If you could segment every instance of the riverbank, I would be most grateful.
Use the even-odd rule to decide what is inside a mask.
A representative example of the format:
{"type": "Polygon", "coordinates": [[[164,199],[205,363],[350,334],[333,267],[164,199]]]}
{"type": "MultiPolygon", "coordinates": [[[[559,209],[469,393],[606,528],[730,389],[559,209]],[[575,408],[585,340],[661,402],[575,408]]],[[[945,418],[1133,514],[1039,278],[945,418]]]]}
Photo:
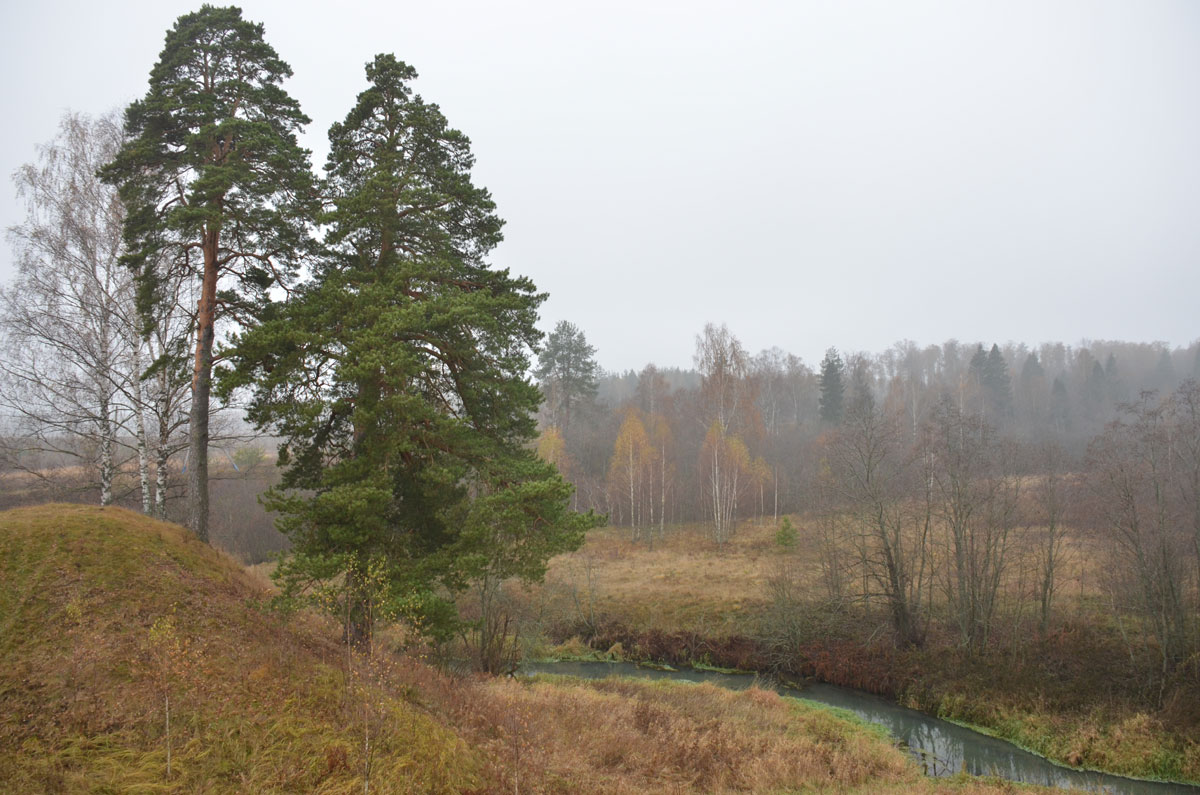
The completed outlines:
{"type": "Polygon", "coordinates": [[[1057,788],[1139,795],[1180,795],[1199,791],[1187,785],[1149,781],[1063,767],[995,737],[894,704],[884,698],[855,690],[818,683],[806,683],[800,689],[766,681],[754,674],[721,672],[712,669],[676,668],[668,666],[645,666],[620,662],[547,661],[522,663],[521,674],[534,675],[546,673],[590,679],[618,677],[659,682],[710,684],[731,690],[770,689],[784,697],[827,708],[884,730],[905,748],[927,776],[945,776],[961,772],[979,776],[999,776],[1010,781],[1057,788]]]}
{"type": "Polygon", "coordinates": [[[583,550],[553,561],[545,587],[512,591],[510,595],[526,626],[526,651],[534,656],[587,655],[675,665],[707,665],[809,678],[875,693],[926,713],[975,726],[1059,763],[1141,778],[1200,783],[1200,692],[1180,676],[1162,694],[1148,688],[1117,628],[1107,623],[1097,593],[1088,584],[1096,575],[1078,543],[1069,559],[1069,578],[1049,632],[1041,635],[1032,629],[1029,616],[1018,617],[984,651],[967,655],[949,632],[932,625],[924,649],[898,649],[892,641],[885,617],[864,605],[833,606],[822,597],[816,551],[801,541],[795,549],[780,551],[768,526],[742,526],[732,542],[719,549],[707,541],[700,528],[679,529],[656,541],[654,549],[630,542],[627,531],[615,528],[592,533],[583,550]],[[792,600],[784,617],[772,597],[772,581],[784,564],[791,570],[792,600]]]}

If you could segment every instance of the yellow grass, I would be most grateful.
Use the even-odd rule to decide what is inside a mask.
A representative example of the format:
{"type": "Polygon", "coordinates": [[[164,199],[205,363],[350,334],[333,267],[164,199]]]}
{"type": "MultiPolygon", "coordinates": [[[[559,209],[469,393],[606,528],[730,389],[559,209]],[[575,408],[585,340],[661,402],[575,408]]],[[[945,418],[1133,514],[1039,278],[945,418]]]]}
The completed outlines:
{"type": "Polygon", "coordinates": [[[318,616],[302,614],[287,621],[265,609],[263,580],[177,528],[121,509],[54,505],[0,513],[0,792],[292,792],[361,793],[369,775],[372,792],[599,793],[1007,791],[1007,785],[934,782],[919,777],[913,764],[874,730],[764,691],[732,693],[705,686],[605,681],[457,679],[438,672],[416,659],[381,651],[368,660],[336,644],[337,628],[318,616]],[[171,706],[171,734],[165,726],[167,700],[171,706]]]}
{"type": "MultiPolygon", "coordinates": [[[[820,540],[815,520],[802,516],[790,516],[797,530],[797,546],[786,551],[775,545],[776,524],[770,519],[741,521],[730,541],[720,548],[709,539],[706,526],[699,524],[668,528],[665,539],[656,539],[651,550],[644,542],[634,542],[629,528],[612,527],[591,531],[582,549],[555,558],[549,565],[544,594],[565,616],[576,610],[574,602],[592,599],[596,610],[635,630],[696,631],[714,636],[744,633],[769,599],[768,582],[786,561],[801,594],[815,601],[826,597],[821,577],[820,540]]],[[[1104,564],[1088,540],[1068,530],[1063,541],[1054,610],[1069,616],[1107,599],[1103,578],[1104,564]]],[[[1023,528],[1015,533],[1002,594],[1008,608],[1023,599],[1023,616],[1032,620],[1038,549],[1030,542],[1040,539],[1043,528],[1023,528]]],[[[935,608],[943,608],[945,603],[940,585],[935,591],[935,608]]],[[[944,556],[944,550],[935,549],[935,555],[944,556]]],[[[860,583],[850,582],[852,592],[860,583]]]]}

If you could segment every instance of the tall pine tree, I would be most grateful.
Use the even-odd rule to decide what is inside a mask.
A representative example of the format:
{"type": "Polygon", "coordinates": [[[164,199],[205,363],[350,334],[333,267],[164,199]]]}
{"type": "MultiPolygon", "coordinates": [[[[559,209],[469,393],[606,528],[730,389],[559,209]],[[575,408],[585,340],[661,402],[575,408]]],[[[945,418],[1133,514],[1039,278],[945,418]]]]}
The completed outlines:
{"type": "Polygon", "coordinates": [[[378,605],[419,617],[425,628],[441,633],[455,626],[454,603],[445,597],[473,582],[541,578],[547,558],[577,545],[593,519],[567,510],[570,486],[531,450],[540,391],[524,376],[541,334],[534,328],[542,296],[529,280],[488,268],[484,258],[502,237],[489,192],[472,184],[469,140],[409,87],[417,72],[391,55],[379,55],[366,67],[369,84],[343,123],[332,125],[327,171],[332,208],[325,217],[329,252],[314,277],[275,318],[240,336],[234,354],[236,369],[222,386],[253,385],[251,419],[283,436],[284,479],[269,499],[294,547],[280,571],[285,593],[297,595],[312,581],[341,583],[352,638],[367,632],[378,605]]]}
{"type": "Polygon", "coordinates": [[[537,368],[534,374],[541,384],[548,403],[553,424],[561,428],[564,436],[569,432],[572,408],[583,402],[595,397],[597,388],[597,367],[594,357],[596,350],[587,341],[583,331],[573,324],[565,320],[558,323],[548,337],[544,348],[539,355],[537,368]]]}
{"type": "Polygon", "coordinates": [[[179,18],[168,34],[158,62],[151,72],[147,94],[128,108],[125,120],[126,144],[101,177],[117,186],[127,209],[124,235],[128,252],[125,262],[138,271],[142,313],[152,323],[167,274],[189,273],[201,282],[195,320],[188,464],[189,523],[199,538],[208,540],[208,452],[211,379],[218,322],[253,323],[268,308],[270,289],[289,283],[310,242],[308,230],[317,197],[307,151],[298,146],[296,134],[309,120],[281,86],[292,70],[263,39],[263,26],[244,20],[239,9],[208,6],[179,18]]]}

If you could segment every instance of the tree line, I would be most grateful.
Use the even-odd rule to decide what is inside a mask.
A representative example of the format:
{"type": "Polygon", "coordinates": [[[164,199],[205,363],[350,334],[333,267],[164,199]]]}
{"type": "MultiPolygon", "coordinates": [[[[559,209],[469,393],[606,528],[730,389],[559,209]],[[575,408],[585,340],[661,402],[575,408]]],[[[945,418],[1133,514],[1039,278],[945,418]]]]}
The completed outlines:
{"type": "Polygon", "coordinates": [[[547,397],[540,448],[576,483],[578,498],[649,544],[672,523],[701,522],[716,545],[727,543],[741,522],[798,513],[816,545],[827,606],[878,605],[900,645],[922,646],[934,622],[952,632],[963,649],[985,650],[1017,591],[1032,605],[1039,631],[1047,633],[1062,586],[1066,538],[1086,539],[1090,558],[1103,563],[1114,614],[1133,618],[1127,632],[1146,641],[1138,646],[1166,676],[1200,649],[1200,345],[1174,350],[1158,345],[1105,342],[1080,346],[965,346],[953,341],[922,349],[904,342],[879,355],[843,355],[831,348],[816,369],[775,348],[750,357],[729,329],[708,324],[697,337],[693,378],[675,372],[673,389],[654,365],[626,377],[599,374],[594,364],[576,368],[573,382],[549,361],[572,347],[571,363],[595,354],[580,330],[564,322],[551,334],[538,370],[547,397]],[[574,391],[571,425],[564,425],[563,393],[574,391]]]}
{"type": "MultiPolygon", "coordinates": [[[[844,354],[832,347],[815,367],[777,347],[752,355],[727,328],[710,324],[697,335],[694,369],[684,370],[647,365],[641,372],[604,373],[582,331],[565,320],[550,334],[535,372],[546,399],[540,417],[544,445],[576,485],[580,503],[607,513],[620,525],[653,513],[669,522],[713,520],[714,504],[731,505],[711,484],[737,475],[738,518],[802,511],[814,499],[817,442],[849,420],[858,405],[878,407],[903,422],[913,437],[937,406],[947,404],[987,425],[994,435],[1027,445],[1052,438],[1072,460],[1082,459],[1091,440],[1121,415],[1121,407],[1149,391],[1163,397],[1191,378],[1200,378],[1200,343],[1173,350],[1160,343],[1091,342],[1075,346],[1049,342],[1033,350],[1021,345],[947,343],[922,347],[906,340],[879,354],[844,354]],[[628,497],[633,476],[635,496],[628,497]]],[[[1037,457],[1027,451],[1021,455],[1022,472],[1038,471],[1037,457]]]]}

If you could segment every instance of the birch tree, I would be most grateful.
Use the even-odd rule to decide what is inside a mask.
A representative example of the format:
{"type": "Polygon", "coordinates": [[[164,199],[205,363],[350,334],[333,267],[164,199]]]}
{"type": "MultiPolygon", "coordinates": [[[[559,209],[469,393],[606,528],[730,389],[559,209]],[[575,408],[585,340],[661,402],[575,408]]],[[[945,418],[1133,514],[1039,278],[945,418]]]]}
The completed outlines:
{"type": "Polygon", "coordinates": [[[719,328],[710,322],[696,339],[695,361],[702,376],[701,393],[707,430],[700,457],[703,488],[712,523],[714,541],[723,545],[732,534],[738,501],[749,480],[750,454],[745,439],[747,431],[757,431],[762,421],[758,418],[753,385],[749,377],[749,359],[739,340],[722,324],[719,328]]]}
{"type": "Polygon", "coordinates": [[[638,409],[628,410],[617,437],[609,470],[609,479],[614,491],[620,494],[629,509],[629,521],[635,539],[639,538],[641,526],[645,526],[646,484],[652,452],[648,435],[638,409]]]}
{"type": "Polygon", "coordinates": [[[2,336],[0,408],[11,416],[16,429],[14,462],[30,461],[25,470],[43,476],[47,474],[30,453],[79,459],[98,486],[101,506],[113,503],[114,482],[134,409],[123,397],[132,375],[129,319],[134,299],[131,275],[119,264],[124,211],[115,191],[98,182],[94,173],[121,147],[121,129],[112,116],[95,118],[69,113],[63,117],[55,140],[39,149],[37,162],[24,165],[14,174],[19,196],[26,204],[26,221],[8,230],[19,270],[14,284],[0,292],[0,332],[2,336]]]}
{"type": "Polygon", "coordinates": [[[702,468],[705,478],[704,488],[712,521],[713,540],[721,546],[728,541],[733,532],[739,498],[747,487],[751,465],[749,452],[745,444],[736,436],[724,432],[718,422],[714,420],[705,439],[701,455],[702,468]]]}
{"type": "Polygon", "coordinates": [[[70,112],[63,117],[56,139],[40,149],[37,162],[24,165],[15,175],[19,195],[27,204],[26,221],[8,231],[19,265],[17,280],[0,294],[0,326],[5,354],[0,357],[0,408],[10,415],[17,431],[8,438],[11,457],[37,476],[52,477],[31,453],[78,459],[90,475],[86,480],[98,486],[101,504],[110,504],[118,495],[115,485],[123,460],[136,456],[143,511],[164,515],[170,456],[180,449],[180,430],[186,423],[186,374],[160,360],[184,348],[191,317],[180,303],[187,286],[177,277],[165,277],[159,288],[163,297],[153,332],[148,334],[138,312],[134,274],[120,262],[125,209],[115,189],[100,182],[95,173],[115,156],[123,143],[119,117],[114,114],[94,118],[70,112]]]}

